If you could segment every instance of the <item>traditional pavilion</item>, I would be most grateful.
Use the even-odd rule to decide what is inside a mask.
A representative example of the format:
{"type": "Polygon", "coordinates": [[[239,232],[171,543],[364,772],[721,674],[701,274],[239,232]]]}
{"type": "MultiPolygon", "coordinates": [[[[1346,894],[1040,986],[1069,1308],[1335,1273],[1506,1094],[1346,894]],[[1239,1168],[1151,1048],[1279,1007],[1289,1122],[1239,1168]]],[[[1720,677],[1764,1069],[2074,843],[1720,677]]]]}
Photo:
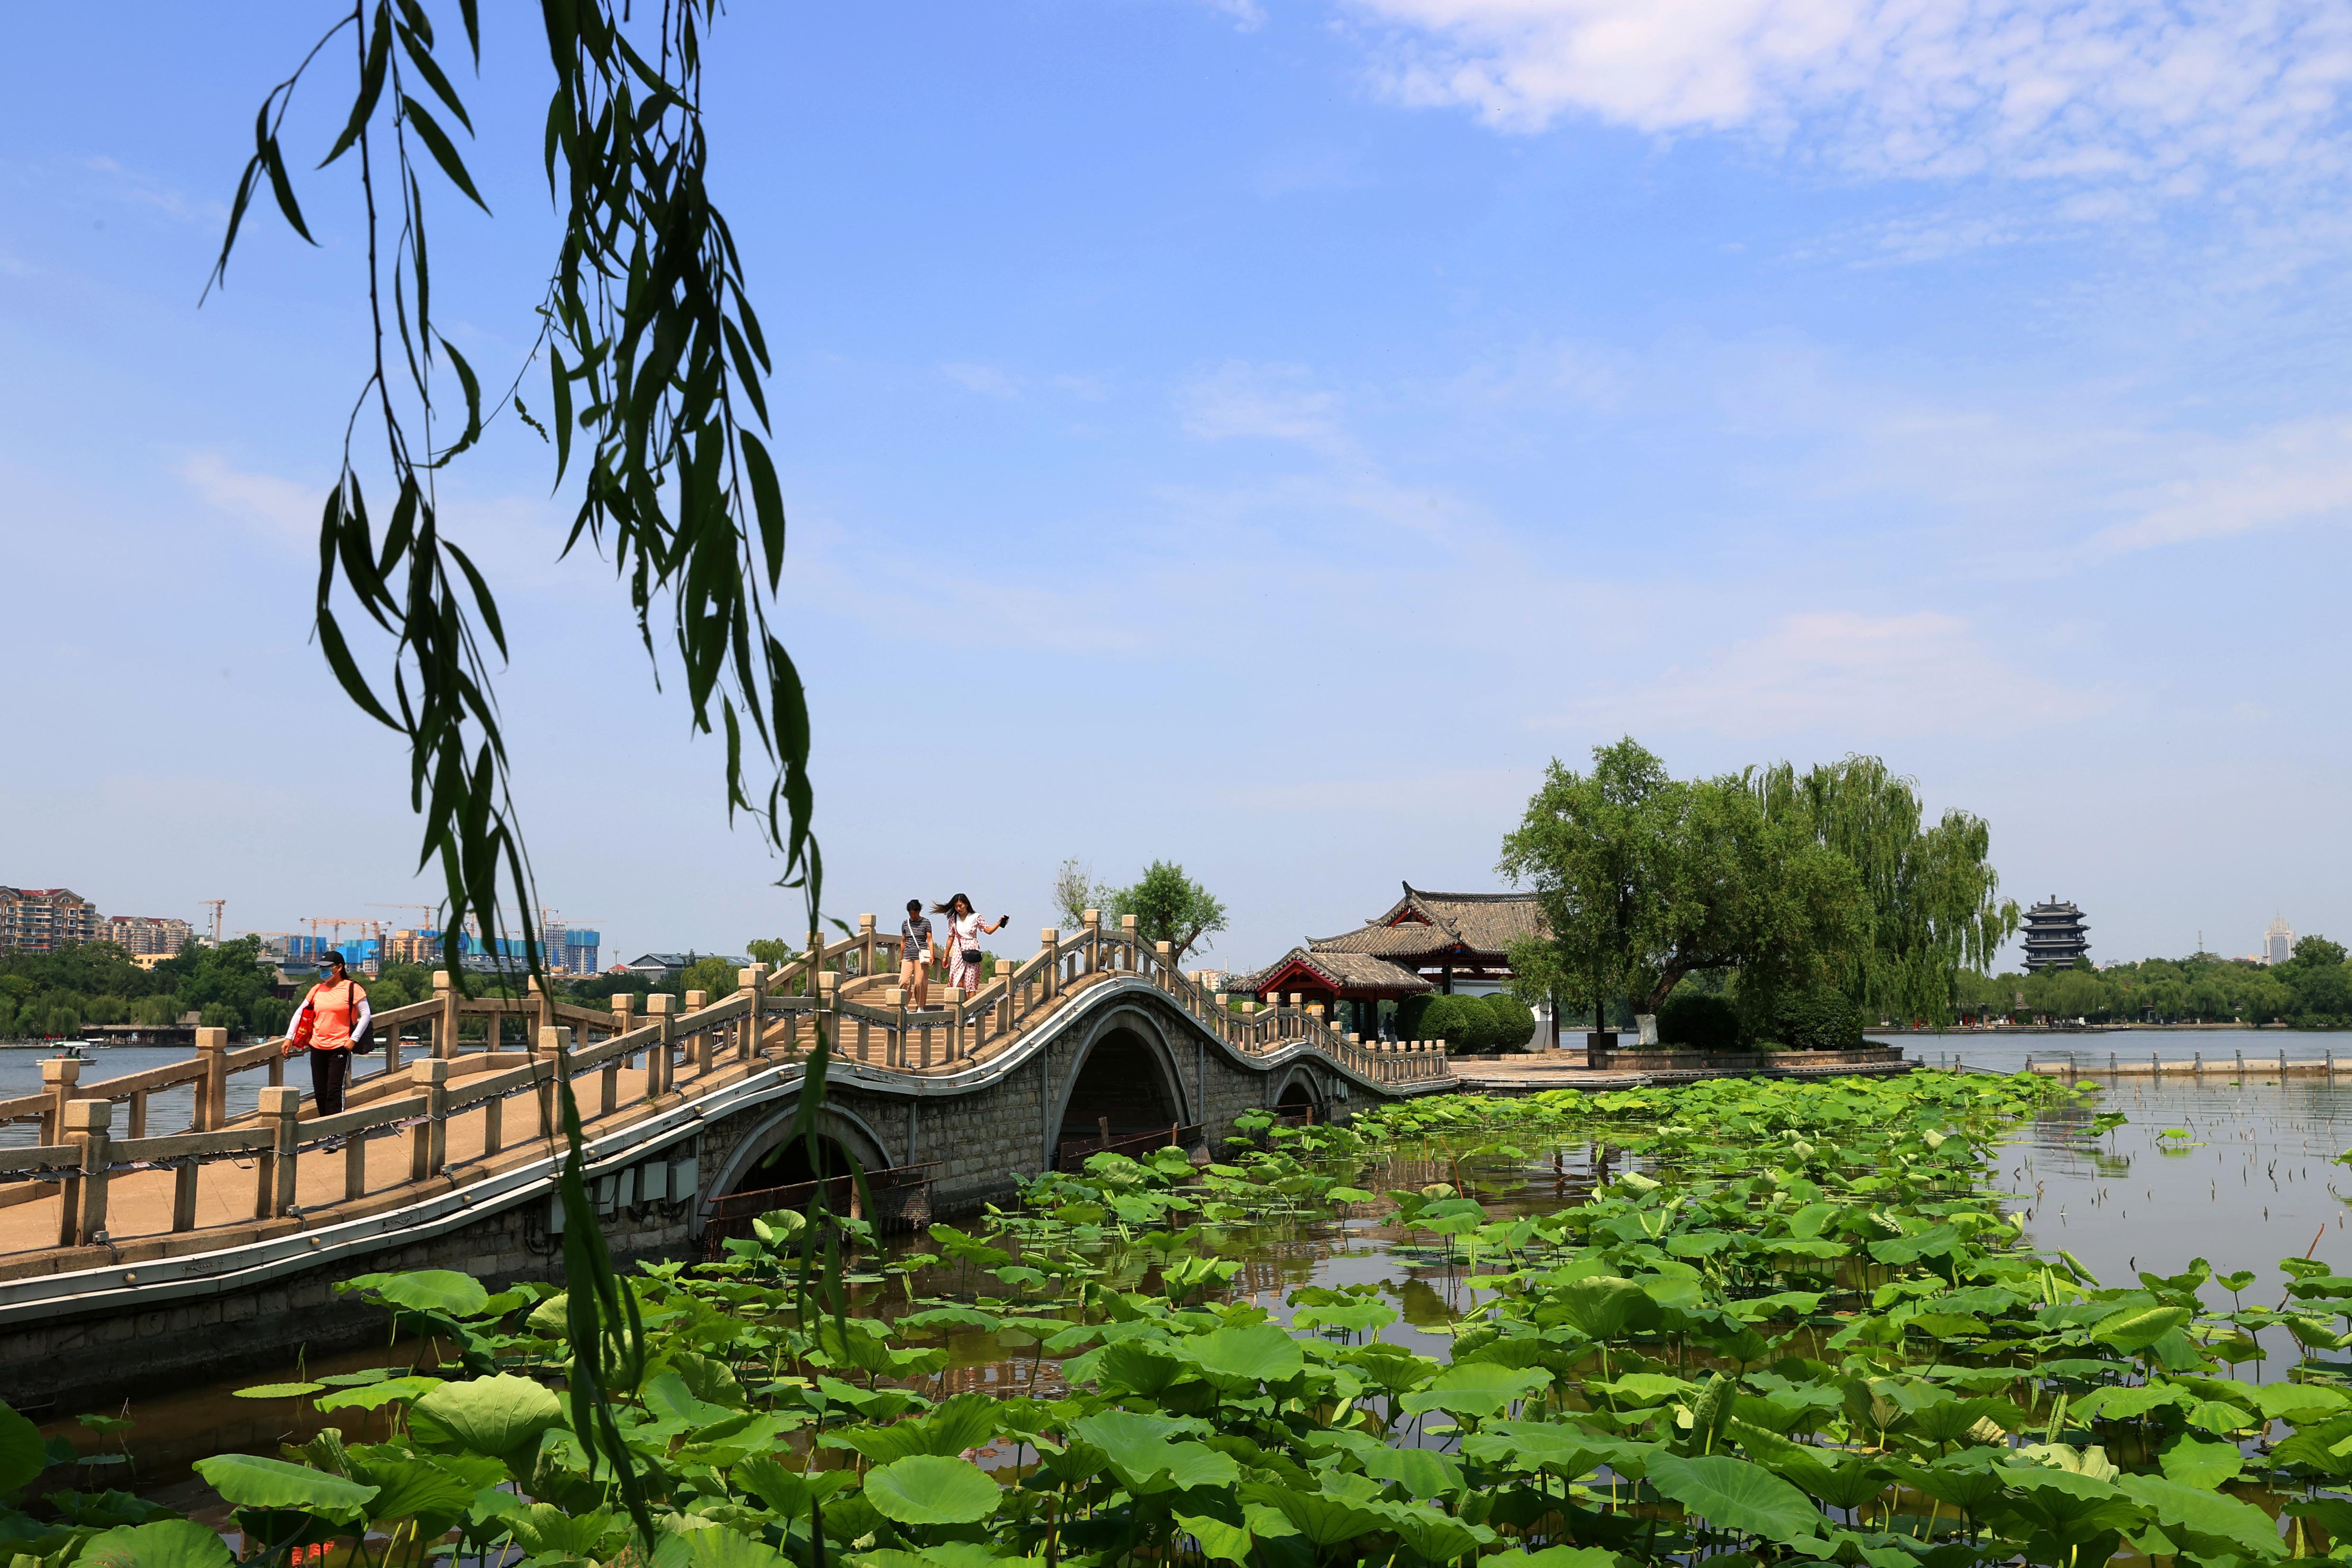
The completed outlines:
{"type": "Polygon", "coordinates": [[[1495,990],[1512,977],[1508,950],[1515,941],[1546,934],[1539,906],[1531,895],[1510,893],[1447,893],[1419,890],[1405,882],[1402,896],[1389,910],[1355,930],[1309,942],[1260,972],[1234,981],[1234,989],[1265,999],[1277,994],[1297,994],[1305,1003],[1322,1003],[1336,1017],[1346,1004],[1351,1029],[1370,1038],[1376,1032],[1377,1004],[1432,992],[1450,994],[1462,983],[1481,993],[1495,990]]]}

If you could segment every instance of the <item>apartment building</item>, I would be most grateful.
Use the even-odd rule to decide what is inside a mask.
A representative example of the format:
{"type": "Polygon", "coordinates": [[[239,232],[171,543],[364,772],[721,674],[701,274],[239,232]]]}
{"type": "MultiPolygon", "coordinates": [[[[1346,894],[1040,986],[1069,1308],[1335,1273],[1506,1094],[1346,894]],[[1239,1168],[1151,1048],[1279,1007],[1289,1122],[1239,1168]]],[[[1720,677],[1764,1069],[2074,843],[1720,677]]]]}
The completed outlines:
{"type": "Polygon", "coordinates": [[[0,951],[49,952],[63,946],[97,941],[100,934],[101,921],[95,904],[67,889],[24,889],[0,886],[0,951]]]}
{"type": "Polygon", "coordinates": [[[99,922],[100,939],[116,943],[134,957],[148,955],[173,956],[194,936],[189,921],[172,918],[118,915],[105,918],[99,922]]]}

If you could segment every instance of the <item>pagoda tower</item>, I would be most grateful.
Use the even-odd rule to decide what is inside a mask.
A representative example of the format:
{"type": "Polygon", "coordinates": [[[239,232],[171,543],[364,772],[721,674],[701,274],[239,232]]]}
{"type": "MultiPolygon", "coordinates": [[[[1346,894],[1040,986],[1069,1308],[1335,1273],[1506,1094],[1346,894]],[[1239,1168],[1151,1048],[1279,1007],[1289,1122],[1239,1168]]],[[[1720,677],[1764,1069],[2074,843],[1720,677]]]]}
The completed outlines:
{"type": "Polygon", "coordinates": [[[2025,914],[2025,966],[2029,973],[2070,967],[2077,958],[2087,957],[2089,945],[2082,912],[2074,903],[2059,901],[2053,893],[2049,900],[2032,906],[2025,914]]]}

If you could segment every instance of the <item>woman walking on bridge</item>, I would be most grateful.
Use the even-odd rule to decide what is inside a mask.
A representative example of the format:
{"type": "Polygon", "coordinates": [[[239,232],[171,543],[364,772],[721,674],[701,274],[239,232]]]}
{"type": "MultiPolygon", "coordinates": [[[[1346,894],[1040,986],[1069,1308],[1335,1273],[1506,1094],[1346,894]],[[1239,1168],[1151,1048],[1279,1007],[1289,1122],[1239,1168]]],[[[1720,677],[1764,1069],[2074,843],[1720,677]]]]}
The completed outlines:
{"type": "Polygon", "coordinates": [[[959,892],[944,905],[933,905],[933,912],[948,915],[950,980],[966,998],[977,992],[982,981],[983,957],[978,942],[981,937],[1003,929],[1010,916],[1003,917],[992,926],[984,924],[966,895],[959,892]]]}
{"type": "Polygon", "coordinates": [[[308,1049],[318,1117],[332,1116],[343,1110],[343,1096],[355,1040],[366,1038],[373,1013],[365,991],[349,977],[341,952],[331,949],[322,955],[330,974],[312,987],[291,1021],[283,1054],[289,1056],[308,1049]]]}
{"type": "Polygon", "coordinates": [[[928,1007],[933,932],[931,922],[923,915],[922,900],[910,898],[906,908],[906,918],[902,924],[900,950],[900,985],[916,1010],[928,1007]]]}

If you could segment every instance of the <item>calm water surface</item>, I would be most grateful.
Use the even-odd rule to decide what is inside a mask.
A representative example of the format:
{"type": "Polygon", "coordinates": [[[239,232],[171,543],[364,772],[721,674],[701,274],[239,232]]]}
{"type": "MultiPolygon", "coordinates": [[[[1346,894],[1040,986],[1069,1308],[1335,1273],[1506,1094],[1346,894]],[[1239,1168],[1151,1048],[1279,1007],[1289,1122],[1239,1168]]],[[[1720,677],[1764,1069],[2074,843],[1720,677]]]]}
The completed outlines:
{"type": "MultiPolygon", "coordinates": [[[[2314,1079],[2181,1081],[2117,1079],[2079,1106],[2056,1109],[2016,1130],[1991,1175],[2037,1246],[2065,1249],[2107,1285],[2130,1285],[2137,1269],[2170,1275],[2202,1255],[2221,1272],[2250,1268],[2261,1276],[2248,1300],[2279,1289],[2278,1258],[2313,1255],[2352,1272],[2352,1170],[2332,1163],[2352,1144],[2352,1069],[2339,1086],[2314,1079]],[[2101,1133],[2092,1121],[2099,1110],[2121,1111],[2129,1121],[2101,1133]]],[[[1286,1295],[1301,1287],[1376,1283],[1402,1318],[1381,1336],[1424,1354],[1444,1355],[1454,1321],[1477,1303],[1457,1263],[1410,1246],[1402,1232],[1381,1219],[1349,1219],[1236,1239],[1244,1267],[1236,1291],[1287,1320],[1286,1295]]],[[[295,1374],[292,1367],[142,1402],[130,1412],[141,1423],[130,1444],[142,1491],[185,1487],[189,1463],[206,1454],[233,1450],[263,1453],[315,1433],[320,1418],[292,1402],[236,1400],[234,1387],[295,1374]]],[[[1024,1335],[959,1335],[943,1390],[1055,1396],[1062,1392],[1057,1363],[1024,1335]]],[[[1529,1161],[1522,1191],[1488,1204],[1496,1213],[1545,1212],[1581,1202],[1592,1184],[1582,1140],[1562,1146],[1557,1172],[1549,1147],[1529,1161]]],[[[1368,1186],[1421,1186],[1452,1173],[1435,1163],[1399,1162],[1368,1186]]],[[[311,1362],[312,1375],[406,1360],[377,1351],[311,1362]]],[[[918,1295],[950,1292],[954,1281],[946,1272],[916,1282],[918,1295]]],[[[45,1428],[87,1439],[67,1421],[45,1428]]],[[[2208,1288],[2216,1307],[2228,1305],[2226,1293],[2208,1288]]],[[[120,1470],[94,1484],[119,1484],[120,1470]]]]}

